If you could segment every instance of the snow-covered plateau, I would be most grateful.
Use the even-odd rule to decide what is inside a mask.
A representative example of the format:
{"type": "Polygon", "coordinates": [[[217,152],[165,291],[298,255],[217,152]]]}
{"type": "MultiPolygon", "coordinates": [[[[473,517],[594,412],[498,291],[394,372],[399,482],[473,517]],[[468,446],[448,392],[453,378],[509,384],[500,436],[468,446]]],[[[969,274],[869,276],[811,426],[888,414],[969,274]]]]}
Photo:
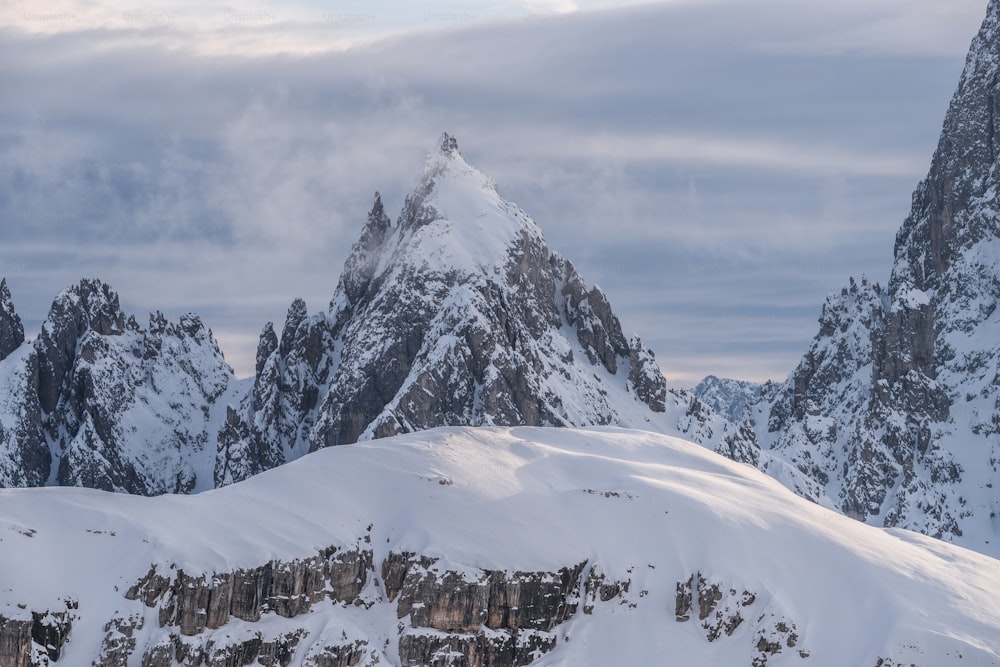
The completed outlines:
{"type": "Polygon", "coordinates": [[[761,472],[670,436],[606,427],[586,429],[449,427],[320,451],[227,488],[189,496],[138,497],[80,488],[0,490],[0,547],[5,555],[0,580],[0,661],[4,665],[274,665],[803,665],[996,665],[1000,659],[1000,562],[908,531],[871,527],[803,500],[761,472]]]}

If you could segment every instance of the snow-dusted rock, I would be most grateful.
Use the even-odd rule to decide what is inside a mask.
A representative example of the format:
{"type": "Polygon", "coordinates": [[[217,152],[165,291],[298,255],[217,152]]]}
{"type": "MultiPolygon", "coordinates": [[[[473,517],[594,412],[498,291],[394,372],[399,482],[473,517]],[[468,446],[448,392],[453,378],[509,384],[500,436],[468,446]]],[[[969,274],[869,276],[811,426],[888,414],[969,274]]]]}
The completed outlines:
{"type": "Polygon", "coordinates": [[[211,335],[196,315],[185,315],[175,324],[159,313],[151,315],[147,329],[122,312],[116,292],[98,280],[84,280],[57,296],[35,342],[21,345],[0,363],[0,380],[9,388],[0,399],[0,470],[3,486],[37,486],[54,483],[149,495],[212,488],[217,434],[225,412],[225,399],[234,384],[232,372],[211,335]]]}
{"type": "Polygon", "coordinates": [[[690,390],[696,396],[714,410],[732,422],[738,423],[742,420],[750,406],[758,402],[765,388],[759,384],[747,381],[725,378],[719,378],[710,374],[690,390]]]}
{"type": "Polygon", "coordinates": [[[1000,533],[996,519],[1000,510],[1000,321],[996,312],[1000,294],[1000,176],[996,144],[996,100],[1000,90],[1000,2],[992,0],[979,34],[973,40],[962,77],[949,109],[929,173],[914,193],[911,213],[897,233],[892,274],[887,288],[855,282],[824,305],[819,333],[799,366],[781,389],[754,410],[756,431],[763,450],[809,476],[834,505],[851,516],[880,525],[907,527],[993,554],[1000,554],[1000,533]]]}
{"type": "Polygon", "coordinates": [[[238,480],[320,448],[444,425],[551,425],[626,424],[682,433],[716,448],[747,437],[688,393],[669,392],[652,353],[635,337],[628,340],[603,291],[587,285],[571,262],[549,250],[537,225],[519,207],[501,198],[493,181],[464,161],[455,139],[445,133],[426,162],[395,224],[391,222],[377,193],[361,236],[351,251],[328,311],[309,315],[302,301],[292,303],[279,342],[270,323],[262,331],[258,353],[258,375],[252,392],[222,438],[216,480],[219,485],[238,480]]]}
{"type": "Polygon", "coordinates": [[[24,342],[24,329],[20,318],[16,313],[10,292],[5,279],[0,279],[0,362],[24,342]]]}

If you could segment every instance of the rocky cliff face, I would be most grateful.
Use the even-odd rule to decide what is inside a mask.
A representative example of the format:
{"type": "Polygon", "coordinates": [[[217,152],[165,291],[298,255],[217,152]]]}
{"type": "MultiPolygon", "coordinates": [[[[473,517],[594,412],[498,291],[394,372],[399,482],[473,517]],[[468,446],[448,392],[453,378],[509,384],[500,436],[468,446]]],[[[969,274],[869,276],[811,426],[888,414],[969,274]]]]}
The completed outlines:
{"type": "Polygon", "coordinates": [[[10,292],[5,279],[0,279],[0,362],[20,346],[24,340],[24,329],[20,318],[16,313],[10,292]]]}
{"type": "Polygon", "coordinates": [[[2,362],[8,390],[3,397],[2,455],[0,462],[4,486],[36,486],[52,483],[150,495],[167,492],[189,492],[197,487],[211,488],[219,408],[218,402],[234,379],[210,333],[195,315],[185,315],[175,324],[159,313],[153,314],[146,329],[121,310],[117,294],[107,285],[95,280],[85,280],[57,296],[35,342],[18,345],[2,362]]]}
{"type": "Polygon", "coordinates": [[[20,318],[15,311],[11,295],[5,280],[0,280],[0,414],[6,418],[0,419],[0,486],[43,486],[49,478],[52,465],[50,453],[42,431],[41,414],[36,388],[38,379],[38,359],[24,343],[24,331],[20,318]]]}
{"type": "Polygon", "coordinates": [[[309,315],[302,300],[292,302],[279,339],[270,323],[262,331],[257,357],[258,374],[252,393],[227,423],[216,467],[216,484],[234,482],[315,449],[445,425],[512,425],[661,424],[669,432],[683,432],[712,446],[745,437],[692,395],[668,392],[652,353],[636,338],[627,338],[603,291],[586,284],[571,262],[551,252],[534,222],[515,205],[501,198],[492,180],[464,162],[454,138],[445,134],[429,157],[395,224],[391,222],[377,194],[359,241],[353,246],[328,311],[309,315]]]}
{"type": "MultiPolygon", "coordinates": [[[[164,573],[155,565],[124,593],[125,600],[141,602],[152,614],[133,607],[129,614],[110,618],[92,667],[118,667],[134,663],[147,667],[234,667],[242,665],[324,667],[373,667],[384,661],[404,667],[525,667],[554,650],[568,635],[559,636],[559,627],[579,614],[591,616],[602,607],[634,609],[648,591],[635,591],[631,577],[613,581],[587,561],[549,571],[530,572],[439,567],[439,558],[404,552],[389,552],[377,571],[370,546],[360,545],[349,548],[328,547],[312,557],[289,562],[273,561],[254,568],[192,576],[172,564],[164,573]],[[398,622],[396,646],[376,642],[373,636],[357,637],[329,626],[315,633],[303,615],[329,615],[331,609],[388,610],[398,622]],[[276,617],[290,620],[295,629],[269,630],[267,620],[276,617]]],[[[695,616],[707,642],[729,641],[741,626],[753,626],[752,636],[741,631],[736,640],[748,641],[749,666],[765,667],[771,657],[795,648],[799,639],[794,622],[761,601],[759,593],[729,589],[698,574],[676,584],[675,622],[684,624],[695,616]]],[[[53,667],[72,636],[73,619],[83,612],[71,601],[65,611],[28,612],[26,620],[0,619],[0,664],[16,667],[53,667]]]]}
{"type": "Polygon", "coordinates": [[[54,611],[32,611],[24,615],[24,619],[0,617],[0,664],[11,667],[48,667],[59,660],[63,648],[72,629],[72,620],[76,606],[74,602],[67,602],[67,608],[54,611]]]}
{"type": "Polygon", "coordinates": [[[855,281],[824,305],[818,336],[788,382],[753,413],[757,434],[763,446],[815,480],[834,504],[849,515],[877,524],[906,527],[996,554],[996,518],[1000,497],[993,484],[1000,479],[1000,326],[996,310],[1000,294],[1000,235],[996,125],[1000,55],[1000,3],[992,1],[980,31],[972,43],[963,75],[948,111],[928,176],[914,192],[912,210],[896,236],[892,274],[887,288],[855,281]]]}

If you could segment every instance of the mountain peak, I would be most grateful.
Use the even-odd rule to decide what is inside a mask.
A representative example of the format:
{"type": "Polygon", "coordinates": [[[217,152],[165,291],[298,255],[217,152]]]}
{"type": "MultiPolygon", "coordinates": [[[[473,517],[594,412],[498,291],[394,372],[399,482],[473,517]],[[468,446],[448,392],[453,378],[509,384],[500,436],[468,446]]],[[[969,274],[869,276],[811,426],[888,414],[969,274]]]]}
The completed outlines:
{"type": "Polygon", "coordinates": [[[0,360],[4,359],[24,341],[24,329],[20,318],[15,311],[10,291],[5,279],[0,279],[0,360]]]}
{"type": "Polygon", "coordinates": [[[457,139],[446,132],[443,132],[441,136],[439,137],[437,146],[438,152],[449,157],[460,156],[460,154],[457,139]]]}
{"type": "MultiPolygon", "coordinates": [[[[446,132],[430,152],[395,225],[391,225],[378,195],[347,261],[327,316],[309,319],[310,335],[284,336],[275,350],[273,333],[263,337],[262,350],[275,360],[258,359],[263,372],[236,419],[247,428],[233,428],[234,442],[224,463],[238,462],[224,481],[232,481],[316,449],[444,425],[556,425],[627,424],[647,427],[654,420],[677,432],[688,403],[669,392],[652,353],[637,339],[627,340],[604,292],[585,283],[571,263],[550,251],[537,225],[517,205],[502,198],[492,179],[468,164],[458,151],[457,141],[446,132]]],[[[692,417],[690,428],[697,430],[703,423],[692,417]]]]}
{"type": "Polygon", "coordinates": [[[493,179],[467,163],[458,151],[457,143],[451,135],[443,134],[436,149],[429,153],[411,194],[407,196],[396,229],[401,244],[393,258],[411,266],[425,266],[444,273],[455,271],[465,274],[482,272],[504,267],[509,259],[509,251],[526,233],[541,240],[541,232],[527,214],[516,205],[502,198],[493,179]]]}

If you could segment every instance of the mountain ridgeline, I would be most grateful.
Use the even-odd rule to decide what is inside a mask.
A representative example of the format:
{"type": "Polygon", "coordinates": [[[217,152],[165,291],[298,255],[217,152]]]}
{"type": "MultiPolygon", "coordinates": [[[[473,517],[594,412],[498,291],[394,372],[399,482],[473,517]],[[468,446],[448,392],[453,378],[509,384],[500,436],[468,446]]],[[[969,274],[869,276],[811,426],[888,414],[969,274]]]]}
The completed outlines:
{"type": "Polygon", "coordinates": [[[310,314],[303,300],[294,300],[279,333],[269,322],[260,335],[255,378],[237,381],[210,332],[196,315],[186,315],[176,323],[155,312],[144,327],[120,309],[118,296],[106,283],[86,279],[57,296],[36,340],[27,343],[5,282],[0,288],[0,380],[6,384],[0,409],[0,482],[5,486],[74,485],[146,495],[199,491],[236,482],[319,449],[444,425],[638,426],[680,435],[712,447],[747,447],[742,434],[688,392],[669,391],[651,352],[636,337],[627,338],[603,291],[587,285],[570,262],[549,250],[538,227],[519,207],[501,198],[492,180],[464,162],[454,138],[444,134],[426,162],[395,223],[387,216],[378,193],[359,238],[352,248],[328,310],[310,314]]]}

